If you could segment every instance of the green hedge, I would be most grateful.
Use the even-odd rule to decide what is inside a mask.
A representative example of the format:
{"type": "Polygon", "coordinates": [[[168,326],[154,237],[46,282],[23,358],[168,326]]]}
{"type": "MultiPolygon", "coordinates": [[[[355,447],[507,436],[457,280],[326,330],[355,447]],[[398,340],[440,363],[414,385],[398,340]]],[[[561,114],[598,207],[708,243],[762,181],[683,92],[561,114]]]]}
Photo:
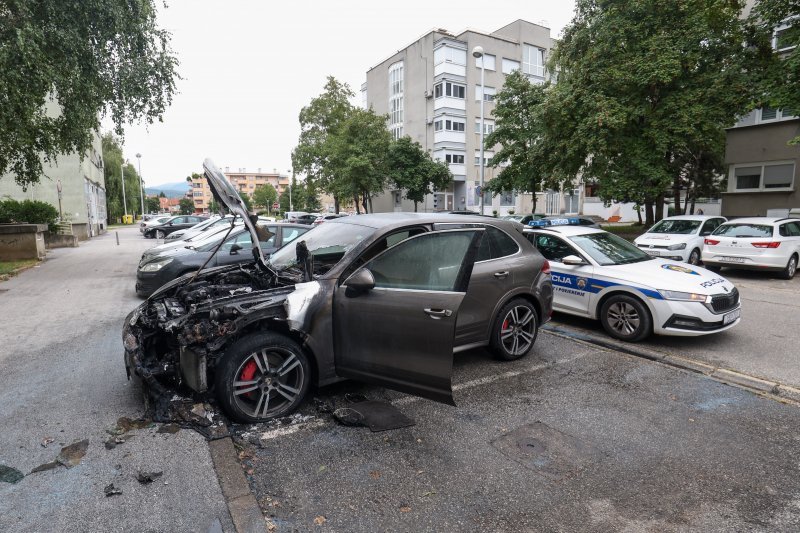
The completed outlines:
{"type": "Polygon", "coordinates": [[[16,223],[47,224],[52,231],[58,218],[58,212],[55,207],[48,203],[36,200],[25,200],[21,202],[8,198],[0,201],[0,223],[16,223]]]}

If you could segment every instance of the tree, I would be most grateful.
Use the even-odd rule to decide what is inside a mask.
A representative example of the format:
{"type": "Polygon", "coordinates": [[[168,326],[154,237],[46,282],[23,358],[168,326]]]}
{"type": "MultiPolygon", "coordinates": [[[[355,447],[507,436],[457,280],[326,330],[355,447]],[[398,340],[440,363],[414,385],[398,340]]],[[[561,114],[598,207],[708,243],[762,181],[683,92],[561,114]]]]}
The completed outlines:
{"type": "MultiPolygon", "coordinates": [[[[765,101],[759,103],[790,111],[795,114],[800,113],[800,0],[759,0],[756,4],[749,21],[757,34],[762,50],[768,50],[769,65],[765,72],[762,87],[765,101]],[[776,38],[777,50],[772,50],[772,40],[774,34],[776,38]]],[[[800,134],[790,141],[794,144],[800,143],[800,134]]]]}
{"type": "Polygon", "coordinates": [[[165,193],[162,191],[160,191],[158,195],[159,198],[165,198],[167,197],[165,193]]]}
{"type": "Polygon", "coordinates": [[[278,196],[277,192],[274,186],[268,183],[266,184],[256,186],[252,196],[252,200],[256,206],[271,210],[273,203],[277,200],[278,196]]]}
{"type": "Polygon", "coordinates": [[[160,203],[158,198],[154,196],[145,196],[145,209],[147,213],[156,213],[160,211],[160,203]]]}
{"type": "Polygon", "coordinates": [[[240,191],[239,194],[245,206],[247,212],[253,212],[251,199],[249,195],[249,194],[243,191],[240,191]]]}
{"type": "Polygon", "coordinates": [[[185,198],[181,198],[179,202],[179,211],[181,215],[188,215],[194,213],[194,206],[192,200],[185,198]]]}
{"type": "Polygon", "coordinates": [[[661,216],[664,192],[670,188],[679,189],[683,163],[699,159],[702,153],[719,154],[724,146],[724,128],[730,126],[750,105],[760,63],[757,51],[743,45],[748,41],[744,25],[739,17],[743,2],[727,0],[684,0],[676,3],[657,0],[634,0],[623,3],[606,0],[577,0],[575,17],[555,49],[550,69],[558,74],[558,82],[548,93],[542,112],[554,157],[548,164],[572,177],[580,175],[599,180],[599,194],[606,200],[632,201],[644,206],[647,225],[661,216]]]}
{"type": "Polygon", "coordinates": [[[122,136],[123,124],[141,119],[149,123],[161,119],[174,94],[178,62],[170,47],[170,34],[157,26],[155,0],[118,0],[67,2],[60,0],[16,0],[2,3],[0,18],[0,97],[0,175],[11,171],[21,187],[38,182],[43,172],[42,161],[53,162],[59,154],[72,153],[84,154],[91,147],[92,131],[99,131],[101,115],[110,114],[117,134],[122,136]]]}
{"type": "Polygon", "coordinates": [[[102,156],[104,163],[104,173],[106,189],[107,212],[109,220],[120,219],[124,213],[127,205],[127,214],[141,213],[140,190],[140,180],[134,165],[126,162],[123,165],[123,155],[120,141],[112,133],[107,133],[102,136],[102,156]],[[125,203],[123,203],[121,172],[125,177],[125,203]]]}
{"type": "Polygon", "coordinates": [[[340,197],[354,198],[358,213],[360,203],[365,212],[372,212],[372,195],[383,191],[388,171],[387,153],[391,142],[391,135],[386,126],[387,116],[378,115],[371,109],[352,108],[346,119],[341,123],[338,131],[328,139],[326,150],[328,154],[328,164],[336,177],[336,182],[333,188],[340,197]]]}
{"type": "Polygon", "coordinates": [[[493,167],[503,166],[499,174],[486,185],[486,189],[494,193],[513,190],[533,193],[533,212],[536,208],[536,192],[545,184],[552,185],[558,180],[553,176],[554,168],[549,164],[552,151],[551,141],[554,139],[548,134],[543,116],[543,105],[547,94],[545,86],[532,84],[518,69],[508,76],[502,90],[495,96],[495,130],[484,139],[486,147],[501,146],[495,152],[491,162],[493,167]]]}
{"type": "Polygon", "coordinates": [[[395,187],[404,190],[406,199],[414,201],[414,212],[418,210],[418,203],[424,201],[425,195],[444,189],[449,185],[453,178],[449,168],[446,163],[439,161],[434,161],[418,142],[413,141],[408,135],[390,143],[388,155],[389,176],[395,187]]]}
{"type": "Polygon", "coordinates": [[[342,84],[333,77],[329,75],[322,94],[311,100],[310,104],[302,109],[299,116],[301,131],[298,143],[292,153],[292,164],[296,170],[305,174],[307,183],[315,183],[317,187],[333,195],[337,214],[339,210],[339,198],[341,194],[348,194],[347,188],[343,186],[341,177],[330,161],[333,138],[338,134],[341,127],[354,108],[348,100],[355,95],[347,84],[342,84]]]}

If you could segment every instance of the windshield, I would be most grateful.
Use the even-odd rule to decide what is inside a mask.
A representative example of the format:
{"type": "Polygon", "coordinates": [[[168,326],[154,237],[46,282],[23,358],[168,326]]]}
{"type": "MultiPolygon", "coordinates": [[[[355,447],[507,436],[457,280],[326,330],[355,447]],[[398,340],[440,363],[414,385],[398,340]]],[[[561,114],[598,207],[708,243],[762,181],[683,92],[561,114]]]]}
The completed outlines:
{"type": "Polygon", "coordinates": [[[622,238],[610,233],[593,233],[589,234],[573,236],[570,240],[602,266],[626,264],[650,260],[653,258],[632,244],[622,238]]]}
{"type": "Polygon", "coordinates": [[[662,220],[649,229],[646,233],[675,234],[694,234],[700,226],[702,222],[697,220],[684,220],[676,219],[674,220],[662,220]]]}
{"type": "Polygon", "coordinates": [[[745,223],[724,224],[718,227],[712,234],[717,235],[739,238],[768,238],[773,236],[773,227],[768,225],[745,223]]]}
{"type": "Polygon", "coordinates": [[[319,225],[306,233],[300,238],[271,255],[269,262],[270,266],[277,271],[281,271],[298,267],[296,252],[296,242],[304,240],[314,263],[314,274],[323,274],[340,261],[345,254],[359,243],[370,236],[375,232],[375,228],[354,224],[333,222],[319,225]]]}

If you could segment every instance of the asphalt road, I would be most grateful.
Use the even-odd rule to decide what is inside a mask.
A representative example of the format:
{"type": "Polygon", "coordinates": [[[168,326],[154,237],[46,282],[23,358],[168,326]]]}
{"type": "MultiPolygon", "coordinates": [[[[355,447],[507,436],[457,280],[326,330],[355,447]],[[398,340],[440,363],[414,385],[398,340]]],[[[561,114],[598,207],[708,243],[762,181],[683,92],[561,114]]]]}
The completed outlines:
{"type": "MultiPolygon", "coordinates": [[[[760,378],[800,387],[800,274],[792,280],[780,280],[770,274],[724,269],[721,274],[732,281],[740,290],[742,305],[742,319],[739,325],[725,332],[699,337],[652,337],[638,345],[657,352],[694,359],[718,367],[737,371],[760,378]]],[[[608,338],[599,322],[557,313],[552,324],[608,338]]]]}
{"type": "Polygon", "coordinates": [[[120,417],[138,418],[144,413],[141,392],[127,381],[122,360],[121,323],[126,314],[141,301],[134,293],[135,269],[142,251],[156,242],[143,239],[135,227],[119,230],[120,247],[113,232],[81,244],[79,248],[51,250],[42,265],[0,284],[0,303],[3,313],[0,335],[0,464],[28,474],[16,484],[0,483],[0,531],[187,531],[232,530],[232,523],[212,465],[206,440],[194,432],[157,433],[155,428],[134,429],[122,437],[127,441],[108,451],[103,445],[120,417]],[[37,466],[54,460],[63,446],[88,438],[88,451],[77,466],[29,474],[37,466]],[[138,471],[163,471],[163,476],[146,486],[136,480],[138,471]],[[103,488],[112,482],[123,494],[106,498],[103,488]],[[45,447],[41,443],[49,437],[54,441],[45,447]]]}
{"type": "Polygon", "coordinates": [[[495,363],[482,349],[457,356],[454,378],[458,408],[350,383],[321,391],[320,397],[338,407],[348,405],[344,392],[362,392],[371,399],[388,399],[417,422],[413,427],[377,433],[362,427],[345,427],[308,405],[303,412],[311,418],[302,423],[261,431],[251,427],[241,439],[251,457],[244,461],[259,502],[279,531],[539,531],[798,531],[800,520],[800,410],[700,376],[542,332],[533,355],[513,363],[495,363]]]}

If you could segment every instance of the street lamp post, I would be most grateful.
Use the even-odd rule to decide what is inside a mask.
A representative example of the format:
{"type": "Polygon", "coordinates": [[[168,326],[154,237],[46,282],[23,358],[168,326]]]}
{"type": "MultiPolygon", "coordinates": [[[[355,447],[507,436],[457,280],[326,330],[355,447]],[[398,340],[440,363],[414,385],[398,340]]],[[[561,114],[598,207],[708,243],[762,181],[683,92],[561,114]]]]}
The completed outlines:
{"type": "Polygon", "coordinates": [[[125,218],[127,221],[127,214],[128,216],[127,209],[126,198],[124,178],[124,164],[121,160],[121,177],[122,189],[124,209],[125,218]]]}
{"type": "Polygon", "coordinates": [[[293,170],[291,169],[286,172],[290,174],[289,183],[289,188],[290,212],[293,211],[292,194],[292,183],[294,176],[293,170]]]}
{"type": "Polygon", "coordinates": [[[141,207],[142,211],[142,220],[144,220],[145,211],[144,196],[144,186],[142,177],[141,172],[141,154],[137,153],[136,155],[138,163],[138,172],[140,180],[141,207]]]}
{"type": "Polygon", "coordinates": [[[480,120],[480,153],[479,157],[480,173],[480,214],[484,215],[484,189],[485,169],[484,146],[485,124],[484,113],[485,93],[485,60],[483,48],[477,45],[473,50],[472,55],[476,58],[481,58],[481,65],[480,120]]]}

